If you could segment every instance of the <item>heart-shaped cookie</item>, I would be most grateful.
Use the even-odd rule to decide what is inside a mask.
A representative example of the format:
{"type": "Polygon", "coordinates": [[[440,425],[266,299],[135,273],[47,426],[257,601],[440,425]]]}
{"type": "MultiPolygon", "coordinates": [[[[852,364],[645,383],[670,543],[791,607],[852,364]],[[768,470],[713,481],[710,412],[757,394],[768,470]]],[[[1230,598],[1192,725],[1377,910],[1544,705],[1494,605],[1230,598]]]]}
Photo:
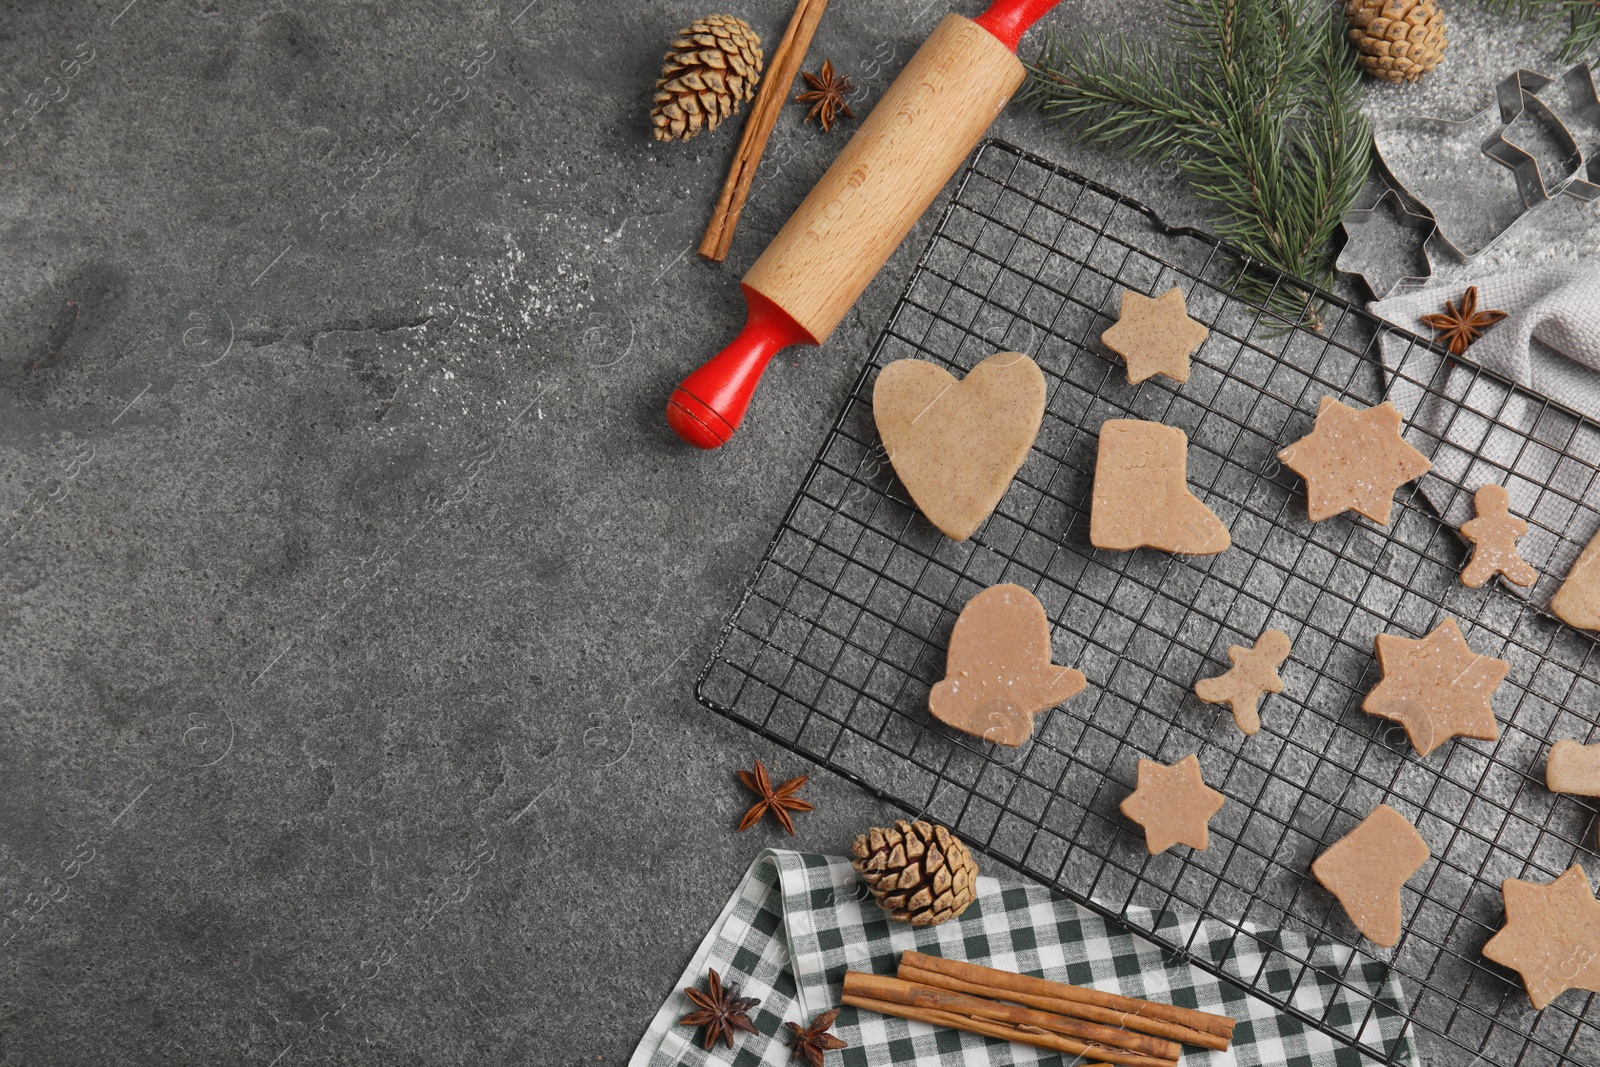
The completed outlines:
{"type": "Polygon", "coordinates": [[[874,418],[886,453],[897,475],[924,516],[946,536],[964,542],[994,510],[1030,451],[1043,417],[1046,387],[1042,371],[1024,354],[1001,351],[983,360],[961,381],[933,363],[911,359],[895,361],[880,371],[873,392],[874,418]]]}

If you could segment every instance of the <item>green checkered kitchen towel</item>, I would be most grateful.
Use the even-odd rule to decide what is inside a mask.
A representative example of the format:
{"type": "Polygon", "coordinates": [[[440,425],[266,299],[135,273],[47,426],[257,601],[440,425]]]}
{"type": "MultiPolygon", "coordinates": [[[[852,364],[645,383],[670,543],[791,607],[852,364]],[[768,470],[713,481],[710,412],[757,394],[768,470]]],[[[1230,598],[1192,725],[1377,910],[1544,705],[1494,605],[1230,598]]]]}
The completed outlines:
{"type": "MultiPolygon", "coordinates": [[[[838,1004],[843,973],[849,969],[892,975],[901,952],[909,949],[1229,1015],[1239,1021],[1228,1053],[1184,1048],[1183,1067],[1358,1067],[1371,1062],[1350,1048],[1207,973],[1164,954],[1156,945],[1038,886],[1001,886],[994,878],[979,877],[977,899],[961,918],[927,929],[892,922],[868,897],[843,857],[769,850],[757,857],[637,1047],[628,1067],[729,1064],[739,1067],[782,1067],[790,1062],[788,1020],[802,1023],[838,1004]],[[697,1031],[676,1022],[694,1009],[681,990],[703,984],[708,967],[762,1003],[751,1016],[760,1034],[736,1034],[735,1049],[701,1050],[697,1031]]],[[[1292,963],[1293,956],[1306,960],[1305,943],[1289,932],[1242,938],[1202,921],[1191,944],[1197,955],[1229,953],[1230,969],[1259,979],[1266,988],[1293,990],[1293,1004],[1318,1018],[1341,1019],[1370,1046],[1393,1051],[1396,1063],[1414,1064],[1417,1058],[1405,1028],[1400,989],[1380,963],[1347,967],[1349,948],[1318,948],[1308,969],[1292,963]],[[1350,985],[1364,984],[1377,1009],[1340,986],[1335,973],[1350,985]],[[1262,952],[1261,942],[1277,943],[1281,952],[1262,952]]],[[[827,1063],[847,1067],[906,1064],[990,1067],[1030,1064],[1069,1065],[1078,1062],[1056,1053],[845,1007],[833,1029],[850,1047],[827,1055],[827,1063]]],[[[1187,940],[1195,925],[1175,919],[1162,925],[1187,940]]]]}

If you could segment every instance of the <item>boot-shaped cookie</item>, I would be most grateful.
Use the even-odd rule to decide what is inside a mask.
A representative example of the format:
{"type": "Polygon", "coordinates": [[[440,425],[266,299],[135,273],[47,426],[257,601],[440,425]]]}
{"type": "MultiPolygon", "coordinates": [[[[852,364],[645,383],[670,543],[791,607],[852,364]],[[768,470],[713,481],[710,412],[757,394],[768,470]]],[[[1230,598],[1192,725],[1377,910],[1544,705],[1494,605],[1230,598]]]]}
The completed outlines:
{"type": "Polygon", "coordinates": [[[1216,554],[1228,548],[1232,542],[1227,528],[1186,486],[1187,437],[1181,429],[1139,419],[1107,420],[1101,427],[1091,503],[1090,542],[1097,548],[1120,550],[1149,547],[1182,554],[1216,554]]]}
{"type": "Polygon", "coordinates": [[[950,641],[945,678],[929,692],[929,709],[940,721],[985,740],[1016,747],[1031,737],[1034,715],[1060,703],[1084,689],[1086,681],[1082,672],[1052,663],[1049,625],[1044,609],[1031,593],[1015,584],[1002,584],[983,591],[967,602],[955,624],[950,641]]]}

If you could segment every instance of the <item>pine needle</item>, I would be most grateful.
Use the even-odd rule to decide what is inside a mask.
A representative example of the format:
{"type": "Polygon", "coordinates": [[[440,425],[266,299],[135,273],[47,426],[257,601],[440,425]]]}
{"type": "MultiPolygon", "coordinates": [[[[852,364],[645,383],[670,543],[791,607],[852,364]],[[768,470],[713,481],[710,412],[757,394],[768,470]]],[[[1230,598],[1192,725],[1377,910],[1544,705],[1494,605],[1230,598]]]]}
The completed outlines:
{"type": "Polygon", "coordinates": [[[1525,20],[1553,23],[1567,19],[1567,31],[1562,43],[1559,60],[1565,62],[1578,60],[1600,50],[1600,0],[1484,0],[1483,6],[1494,13],[1514,15],[1525,20]]]}
{"type": "MultiPolygon", "coordinates": [[[[1370,164],[1372,136],[1360,108],[1363,86],[1340,9],[1314,0],[1169,0],[1174,35],[1160,45],[1081,37],[1073,43],[1052,35],[1029,67],[1031,76],[1023,95],[1086,142],[1114,145],[1135,159],[1176,164],[1196,194],[1216,208],[1215,232],[1257,260],[1325,288],[1334,280],[1328,242],[1361,189],[1370,164]]],[[[1316,308],[1307,308],[1306,293],[1270,290],[1274,309],[1298,322],[1304,316],[1320,329],[1316,308]]],[[[1513,3],[1542,0],[1494,0],[1513,3]]]]}

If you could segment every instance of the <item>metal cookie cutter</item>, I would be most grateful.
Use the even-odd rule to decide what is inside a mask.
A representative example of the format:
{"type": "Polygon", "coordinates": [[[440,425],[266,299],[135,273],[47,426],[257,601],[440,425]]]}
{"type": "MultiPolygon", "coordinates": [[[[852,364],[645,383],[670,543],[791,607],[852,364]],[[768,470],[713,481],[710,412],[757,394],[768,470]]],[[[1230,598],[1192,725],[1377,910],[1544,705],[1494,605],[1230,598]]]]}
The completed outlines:
{"type": "Polygon", "coordinates": [[[1584,160],[1584,165],[1578,176],[1574,177],[1563,191],[1568,195],[1584,201],[1600,200],[1600,97],[1597,93],[1591,68],[1586,64],[1578,64],[1568,70],[1552,87],[1558,85],[1565,90],[1567,108],[1564,112],[1569,130],[1573,130],[1580,124],[1587,129],[1587,135],[1579,143],[1580,154],[1584,160]]]}
{"type": "MultiPolygon", "coordinates": [[[[1431,185],[1433,191],[1452,203],[1461,184],[1498,186],[1498,191],[1488,197],[1490,224],[1481,234],[1471,232],[1462,220],[1443,219],[1401,178],[1385,153],[1382,133],[1375,137],[1380,164],[1401,211],[1400,227],[1422,231],[1430,223],[1435,227],[1418,242],[1430,274],[1398,278],[1388,291],[1420,285],[1430,277],[1433,265],[1448,257],[1467,263],[1491,247],[1533,212],[1560,194],[1586,201],[1600,200],[1600,103],[1591,66],[1578,63],[1555,80],[1531,70],[1517,70],[1497,83],[1494,104],[1461,120],[1418,115],[1398,120],[1389,131],[1431,137],[1444,146],[1454,145],[1457,154],[1481,154],[1511,171],[1510,178],[1496,177],[1493,166],[1454,172],[1446,165],[1441,185],[1431,185]],[[1525,116],[1554,152],[1545,152],[1545,163],[1515,139],[1521,132],[1511,129],[1525,116]]],[[[1377,296],[1384,280],[1361,268],[1363,248],[1371,249],[1391,213],[1384,214],[1385,198],[1370,208],[1349,212],[1344,223],[1348,241],[1337,265],[1348,273],[1358,273],[1377,296]]],[[[1431,173],[1420,164],[1412,179],[1440,182],[1438,160],[1431,173]]]]}
{"type": "Polygon", "coordinates": [[[1395,189],[1413,204],[1432,215],[1440,228],[1435,242],[1457,260],[1467,262],[1496,244],[1520,222],[1528,208],[1513,173],[1503,172],[1484,158],[1483,143],[1496,135],[1502,125],[1497,107],[1493,104],[1460,120],[1426,115],[1400,118],[1386,131],[1398,140],[1386,145],[1385,130],[1375,131],[1375,144],[1395,189]],[[1409,157],[1397,150],[1404,145],[1408,154],[1417,144],[1436,144],[1432,158],[1413,162],[1411,174],[1400,165],[1409,157]],[[1459,206],[1470,203],[1483,206],[1464,216],[1459,206]],[[1443,214],[1433,206],[1437,203],[1445,209],[1443,214]]]}
{"type": "Polygon", "coordinates": [[[1438,236],[1438,226],[1430,212],[1415,209],[1393,187],[1387,187],[1371,207],[1351,210],[1341,222],[1347,240],[1335,263],[1337,270],[1359,277],[1374,297],[1381,300],[1397,292],[1425,287],[1433,273],[1433,258],[1428,247],[1438,236]],[[1398,243],[1414,267],[1420,258],[1422,273],[1396,276],[1382,271],[1384,254],[1392,254],[1398,243]],[[1412,237],[1399,243],[1392,238],[1397,234],[1412,237]]]}
{"type": "Polygon", "coordinates": [[[1521,69],[1503,79],[1496,88],[1497,103],[1503,125],[1483,143],[1483,153],[1513,172],[1525,206],[1531,210],[1561,193],[1583,171],[1583,158],[1576,141],[1568,127],[1537,93],[1553,84],[1551,79],[1537,72],[1521,69]],[[1530,116],[1557,147],[1559,159],[1553,181],[1547,183],[1539,159],[1506,136],[1524,115],[1530,116]]]}

